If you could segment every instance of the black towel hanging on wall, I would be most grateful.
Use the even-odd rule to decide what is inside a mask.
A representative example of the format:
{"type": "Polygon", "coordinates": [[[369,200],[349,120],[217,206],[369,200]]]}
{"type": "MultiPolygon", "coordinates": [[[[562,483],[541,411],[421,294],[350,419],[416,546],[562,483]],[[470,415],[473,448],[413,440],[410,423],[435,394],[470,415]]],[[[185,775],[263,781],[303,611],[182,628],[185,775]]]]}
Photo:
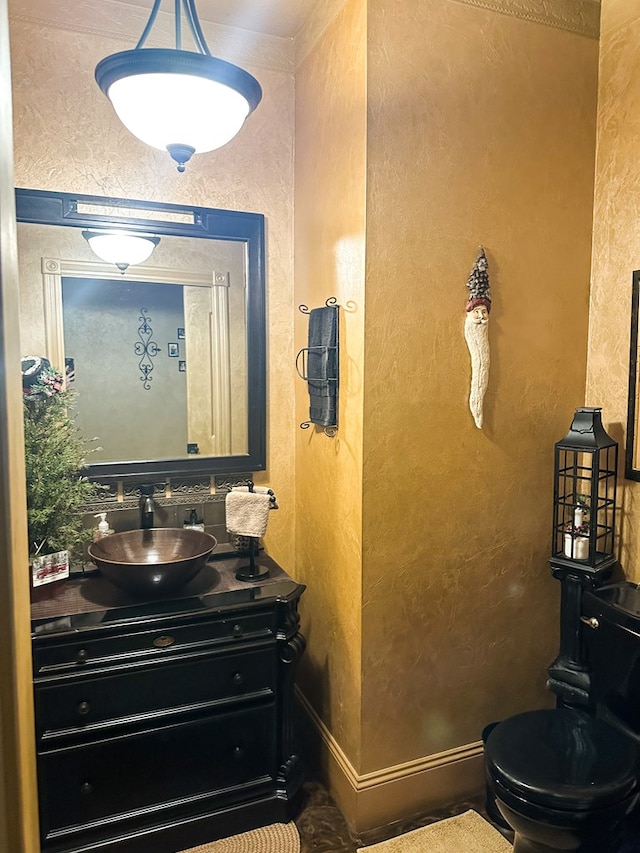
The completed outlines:
{"type": "Polygon", "coordinates": [[[338,425],[339,348],[339,307],[333,297],[326,301],[325,306],[309,310],[306,306],[300,305],[301,312],[309,315],[308,346],[300,350],[296,358],[296,367],[299,375],[306,380],[309,396],[309,421],[301,424],[301,428],[307,428],[312,424],[322,426],[327,435],[334,435],[338,425]]]}

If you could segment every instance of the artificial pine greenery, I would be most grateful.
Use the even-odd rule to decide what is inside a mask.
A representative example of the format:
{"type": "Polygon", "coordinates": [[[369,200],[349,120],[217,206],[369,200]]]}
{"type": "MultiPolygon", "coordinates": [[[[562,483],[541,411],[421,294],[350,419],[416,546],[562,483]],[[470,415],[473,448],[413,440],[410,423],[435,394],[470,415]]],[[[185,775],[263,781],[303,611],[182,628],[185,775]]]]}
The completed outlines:
{"type": "Polygon", "coordinates": [[[39,375],[37,382],[24,391],[24,430],[29,548],[31,557],[61,550],[71,550],[89,537],[90,531],[83,527],[81,512],[83,505],[100,491],[101,487],[79,474],[85,462],[86,449],[84,442],[68,410],[75,392],[65,390],[62,375],[47,366],[39,375]]]}

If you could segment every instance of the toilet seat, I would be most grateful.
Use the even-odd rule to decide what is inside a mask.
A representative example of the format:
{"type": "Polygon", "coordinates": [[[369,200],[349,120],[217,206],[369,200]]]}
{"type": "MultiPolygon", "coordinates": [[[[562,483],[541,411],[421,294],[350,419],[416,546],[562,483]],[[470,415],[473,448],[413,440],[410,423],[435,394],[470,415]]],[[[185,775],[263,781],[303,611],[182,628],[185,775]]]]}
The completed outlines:
{"type": "Polygon", "coordinates": [[[583,712],[573,709],[527,711],[499,723],[489,734],[486,744],[486,765],[489,782],[498,798],[518,812],[535,819],[543,818],[559,826],[579,822],[589,813],[615,811],[637,792],[638,754],[636,745],[611,726],[583,712]]]}

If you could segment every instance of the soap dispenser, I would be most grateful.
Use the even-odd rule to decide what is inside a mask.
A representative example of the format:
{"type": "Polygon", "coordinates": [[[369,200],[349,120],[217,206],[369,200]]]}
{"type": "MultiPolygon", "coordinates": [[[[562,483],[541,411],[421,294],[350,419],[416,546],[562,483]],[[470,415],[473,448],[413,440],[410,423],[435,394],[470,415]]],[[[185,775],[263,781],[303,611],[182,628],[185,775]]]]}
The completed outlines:
{"type": "Polygon", "coordinates": [[[109,525],[106,519],[107,512],[101,512],[94,515],[95,518],[101,518],[96,528],[93,533],[93,541],[96,541],[115,532],[109,525]]]}

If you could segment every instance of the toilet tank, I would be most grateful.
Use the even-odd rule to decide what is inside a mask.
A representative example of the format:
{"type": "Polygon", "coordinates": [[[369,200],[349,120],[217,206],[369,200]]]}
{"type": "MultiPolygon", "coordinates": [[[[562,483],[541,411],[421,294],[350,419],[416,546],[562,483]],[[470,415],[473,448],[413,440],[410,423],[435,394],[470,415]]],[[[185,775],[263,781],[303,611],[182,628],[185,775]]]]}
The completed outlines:
{"type": "Polygon", "coordinates": [[[628,582],[619,582],[584,592],[582,602],[583,636],[587,661],[591,676],[591,704],[598,716],[603,718],[640,740],[640,588],[628,582]]]}

